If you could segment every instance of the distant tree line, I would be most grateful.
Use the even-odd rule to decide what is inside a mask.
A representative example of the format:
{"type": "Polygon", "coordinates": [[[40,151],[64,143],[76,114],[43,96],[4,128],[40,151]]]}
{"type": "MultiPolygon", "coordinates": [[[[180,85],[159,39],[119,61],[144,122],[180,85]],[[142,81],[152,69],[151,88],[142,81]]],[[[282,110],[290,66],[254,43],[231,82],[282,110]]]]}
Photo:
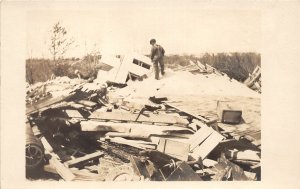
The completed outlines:
{"type": "MultiPolygon", "coordinates": [[[[182,67],[190,65],[190,59],[194,62],[200,61],[203,64],[208,64],[225,73],[230,77],[235,79],[239,81],[243,81],[248,78],[249,73],[252,73],[256,66],[261,64],[261,59],[260,54],[254,53],[221,53],[211,54],[207,53],[200,57],[197,57],[193,55],[169,55],[165,57],[165,62],[166,66],[172,69],[176,69],[182,67]]],[[[53,73],[56,76],[67,76],[71,78],[76,77],[75,70],[77,69],[85,75],[88,76],[95,75],[100,68],[98,64],[101,57],[100,54],[96,56],[92,54],[88,54],[81,59],[77,58],[72,58],[56,60],[54,64],[54,60],[46,59],[26,59],[26,81],[31,84],[38,82],[42,82],[49,79],[53,73]]]]}
{"type": "Polygon", "coordinates": [[[225,73],[230,77],[235,79],[239,81],[243,81],[248,78],[250,72],[251,73],[252,73],[256,66],[261,66],[261,59],[260,54],[249,52],[251,53],[240,53],[234,52],[236,53],[228,53],[230,54],[225,53],[209,54],[207,53],[199,59],[201,63],[206,64],[208,64],[225,73]]]}
{"type": "Polygon", "coordinates": [[[42,82],[46,81],[50,79],[52,74],[55,76],[66,76],[70,78],[76,78],[75,70],[79,70],[83,75],[87,77],[91,76],[95,76],[100,68],[98,64],[100,57],[94,57],[90,55],[85,55],[82,59],[76,58],[72,58],[56,60],[44,59],[31,58],[26,60],[26,82],[32,84],[38,82],[42,82]]]}
{"type": "Polygon", "coordinates": [[[244,81],[253,71],[257,65],[261,66],[261,58],[260,54],[251,52],[243,53],[239,53],[235,52],[233,53],[205,53],[202,57],[197,57],[193,55],[169,55],[165,57],[165,63],[168,67],[173,69],[182,66],[186,66],[190,65],[190,59],[194,62],[200,61],[203,64],[208,64],[225,73],[230,77],[235,79],[239,81],[244,81]]]}

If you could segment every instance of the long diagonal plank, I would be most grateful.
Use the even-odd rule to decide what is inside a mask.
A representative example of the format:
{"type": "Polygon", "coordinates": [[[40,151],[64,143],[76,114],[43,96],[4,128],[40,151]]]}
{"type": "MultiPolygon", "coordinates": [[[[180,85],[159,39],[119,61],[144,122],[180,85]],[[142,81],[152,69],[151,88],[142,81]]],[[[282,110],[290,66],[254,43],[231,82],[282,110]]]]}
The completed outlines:
{"type": "Polygon", "coordinates": [[[200,156],[203,159],[205,159],[208,154],[218,145],[218,143],[224,139],[224,137],[217,132],[213,132],[200,146],[197,146],[191,154],[192,157],[196,159],[198,159],[200,156]]]}
{"type": "Polygon", "coordinates": [[[191,116],[204,122],[208,124],[213,122],[216,120],[212,120],[206,119],[206,118],[202,116],[196,115],[186,110],[181,107],[178,107],[173,104],[170,102],[165,102],[164,104],[172,108],[174,108],[191,116]]]}

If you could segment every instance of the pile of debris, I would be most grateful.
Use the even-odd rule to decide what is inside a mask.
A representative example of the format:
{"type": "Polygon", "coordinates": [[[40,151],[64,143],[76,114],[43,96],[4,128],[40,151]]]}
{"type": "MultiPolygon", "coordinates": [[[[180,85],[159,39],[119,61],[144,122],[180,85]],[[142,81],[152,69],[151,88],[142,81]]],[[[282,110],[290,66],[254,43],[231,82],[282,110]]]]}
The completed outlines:
{"type": "MultiPolygon", "coordinates": [[[[147,100],[139,101],[121,98],[112,94],[124,87],[113,82],[97,83],[89,83],[81,79],[72,80],[57,78],[51,81],[28,88],[26,100],[27,104],[26,113],[27,117],[26,128],[26,176],[31,179],[42,178],[59,180],[112,181],[185,181],[260,180],[260,145],[256,145],[245,137],[235,138],[218,126],[217,120],[192,113],[172,105],[167,97],[148,95],[147,100]]],[[[241,117],[241,111],[226,111],[220,107],[221,122],[236,123],[241,117]]]]}

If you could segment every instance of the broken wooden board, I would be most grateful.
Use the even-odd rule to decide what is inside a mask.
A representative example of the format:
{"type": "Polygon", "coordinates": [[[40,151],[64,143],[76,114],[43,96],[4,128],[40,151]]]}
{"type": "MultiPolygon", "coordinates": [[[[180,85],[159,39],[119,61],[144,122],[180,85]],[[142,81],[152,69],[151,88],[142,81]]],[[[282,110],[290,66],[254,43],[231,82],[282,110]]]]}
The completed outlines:
{"type": "Polygon", "coordinates": [[[190,151],[192,151],[198,146],[202,144],[202,142],[206,140],[214,131],[211,127],[204,127],[200,128],[196,133],[195,132],[189,140],[190,147],[190,151]]]}
{"type": "Polygon", "coordinates": [[[170,156],[178,159],[183,161],[187,161],[190,149],[190,145],[186,143],[182,142],[174,141],[170,139],[161,138],[159,141],[157,148],[157,150],[170,156]]]}
{"type": "Polygon", "coordinates": [[[202,116],[196,115],[182,108],[177,107],[170,102],[165,102],[164,105],[174,108],[182,112],[183,112],[188,115],[192,116],[192,117],[200,120],[206,123],[207,124],[214,122],[215,122],[215,120],[211,120],[207,119],[206,118],[202,116]]]}
{"type": "Polygon", "coordinates": [[[63,165],[65,164],[63,164],[55,157],[53,155],[49,161],[49,164],[53,167],[54,167],[57,173],[66,181],[71,181],[75,179],[75,175],[71,172],[72,171],[63,165]]]}
{"type": "Polygon", "coordinates": [[[200,156],[203,159],[205,159],[214,148],[218,145],[220,141],[221,141],[226,137],[224,137],[218,133],[217,132],[213,132],[201,145],[196,147],[191,154],[191,155],[194,159],[198,159],[200,156]]]}
{"type": "Polygon", "coordinates": [[[130,121],[135,122],[135,121],[140,122],[159,123],[177,124],[180,125],[188,125],[188,121],[179,117],[172,116],[166,115],[149,114],[145,115],[141,114],[138,118],[136,121],[136,119],[138,115],[136,114],[132,114],[124,112],[101,112],[95,111],[97,112],[93,112],[89,117],[91,119],[110,120],[126,121],[130,121]]]}
{"type": "Polygon", "coordinates": [[[96,152],[91,154],[85,155],[85,156],[74,159],[64,162],[64,165],[67,167],[71,168],[88,161],[97,159],[105,153],[98,151],[96,152]]]}

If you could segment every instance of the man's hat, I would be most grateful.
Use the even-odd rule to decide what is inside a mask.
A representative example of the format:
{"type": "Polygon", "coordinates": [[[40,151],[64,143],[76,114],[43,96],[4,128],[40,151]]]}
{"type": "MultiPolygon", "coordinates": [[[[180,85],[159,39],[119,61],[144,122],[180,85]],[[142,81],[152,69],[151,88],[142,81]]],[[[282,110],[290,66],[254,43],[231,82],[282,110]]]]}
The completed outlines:
{"type": "Polygon", "coordinates": [[[151,39],[150,42],[150,44],[156,43],[156,40],[155,39],[151,39]]]}

